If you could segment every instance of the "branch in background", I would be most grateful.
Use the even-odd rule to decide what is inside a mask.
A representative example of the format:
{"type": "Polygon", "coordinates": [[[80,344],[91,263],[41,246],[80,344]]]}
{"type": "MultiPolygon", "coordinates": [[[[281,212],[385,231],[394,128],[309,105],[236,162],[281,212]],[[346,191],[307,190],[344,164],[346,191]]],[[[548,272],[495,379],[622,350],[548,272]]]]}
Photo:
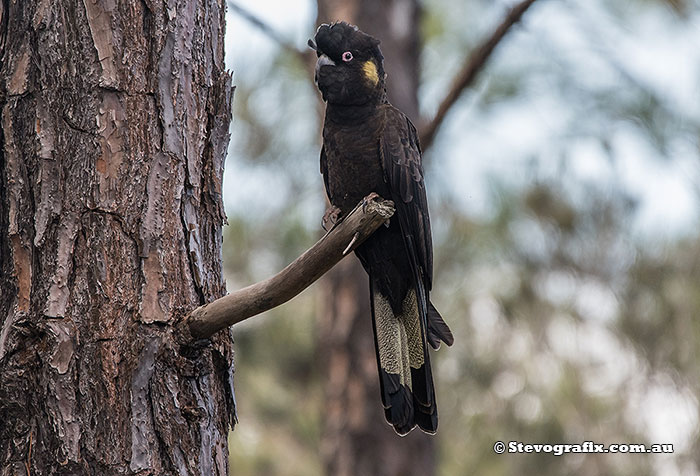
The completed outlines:
{"type": "Polygon", "coordinates": [[[263,33],[275,42],[279,44],[282,48],[292,53],[296,56],[303,62],[305,62],[312,50],[300,50],[290,43],[273,28],[249,11],[231,0],[227,4],[230,9],[244,19],[257,28],[263,33]]]}
{"type": "Polygon", "coordinates": [[[253,316],[273,308],[295,297],[329,270],[346,255],[357,247],[394,213],[393,203],[382,199],[375,194],[368,197],[311,248],[273,277],[239,290],[194,310],[184,321],[189,330],[189,334],[195,339],[208,338],[218,331],[253,316]]]}
{"type": "Polygon", "coordinates": [[[421,146],[425,151],[432,143],[438,130],[449,111],[466,87],[470,85],[500,42],[514,24],[518,22],[526,11],[536,0],[525,0],[512,8],[496,30],[469,56],[460,73],[455,80],[450,90],[440,105],[434,118],[422,128],[420,136],[421,146]]]}

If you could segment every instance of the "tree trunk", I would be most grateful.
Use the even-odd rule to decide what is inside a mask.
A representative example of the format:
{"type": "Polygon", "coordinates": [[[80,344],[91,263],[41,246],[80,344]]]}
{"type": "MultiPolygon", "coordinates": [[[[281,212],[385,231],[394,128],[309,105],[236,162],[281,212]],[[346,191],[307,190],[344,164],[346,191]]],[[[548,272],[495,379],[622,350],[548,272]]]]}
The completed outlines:
{"type": "MultiPolygon", "coordinates": [[[[416,429],[405,438],[400,438],[386,422],[381,404],[370,310],[368,277],[355,257],[343,261],[328,273],[322,283],[324,296],[321,315],[320,338],[320,352],[324,366],[326,413],[324,420],[322,456],[326,473],[339,476],[361,474],[388,476],[415,475],[429,476],[435,473],[435,450],[434,439],[416,429]]],[[[380,39],[387,73],[387,88],[390,101],[415,120],[418,116],[417,90],[418,86],[419,32],[420,9],[416,0],[394,0],[378,2],[373,0],[318,0],[318,24],[341,20],[357,25],[364,31],[380,39]]]]}
{"type": "Polygon", "coordinates": [[[221,180],[228,139],[232,90],[223,60],[224,0],[143,0],[137,3],[106,0],[0,0],[0,287],[0,475],[78,474],[227,475],[227,431],[234,418],[232,346],[228,333],[220,333],[208,347],[187,354],[176,342],[173,324],[188,311],[225,293],[221,261],[221,227],[224,216],[221,198],[221,180]]]}

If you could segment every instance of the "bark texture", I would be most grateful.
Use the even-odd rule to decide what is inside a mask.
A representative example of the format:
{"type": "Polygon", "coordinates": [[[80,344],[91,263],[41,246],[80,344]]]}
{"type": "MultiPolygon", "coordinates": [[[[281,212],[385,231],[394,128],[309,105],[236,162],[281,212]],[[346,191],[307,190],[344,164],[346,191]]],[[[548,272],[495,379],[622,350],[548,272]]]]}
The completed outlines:
{"type": "MultiPolygon", "coordinates": [[[[386,422],[381,405],[371,319],[368,278],[357,259],[343,260],[322,279],[323,298],[319,336],[321,360],[324,364],[326,410],[322,440],[322,456],[327,474],[340,476],[362,474],[385,476],[435,475],[435,438],[416,430],[401,439],[386,422]]],[[[388,95],[391,102],[415,121],[418,116],[417,92],[419,77],[418,73],[419,29],[420,8],[417,0],[390,0],[379,2],[372,0],[318,0],[318,24],[341,20],[357,25],[364,31],[381,40],[381,47],[385,60],[388,95]]]]}
{"type": "Polygon", "coordinates": [[[227,475],[227,432],[234,419],[232,344],[228,333],[219,334],[208,347],[194,351],[177,346],[173,324],[192,309],[225,294],[221,262],[221,225],[225,219],[221,198],[221,181],[230,125],[231,80],[223,63],[224,0],[80,0],[0,0],[0,287],[0,475],[88,474],[227,475]]]}

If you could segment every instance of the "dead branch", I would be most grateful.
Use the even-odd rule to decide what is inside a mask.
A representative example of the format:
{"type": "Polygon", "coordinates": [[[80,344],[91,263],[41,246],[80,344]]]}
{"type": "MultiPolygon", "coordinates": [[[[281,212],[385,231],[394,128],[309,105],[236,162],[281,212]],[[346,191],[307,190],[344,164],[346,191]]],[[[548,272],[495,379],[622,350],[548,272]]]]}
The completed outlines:
{"type": "Polygon", "coordinates": [[[282,304],[300,293],[319,278],[368,237],[394,213],[393,203],[376,196],[362,202],[345,218],[334,227],[313,246],[276,275],[263,281],[241,289],[194,310],[184,322],[193,338],[207,338],[220,330],[282,304]]]}
{"type": "Polygon", "coordinates": [[[425,150],[432,144],[438,129],[443,122],[448,112],[464,90],[472,83],[479,72],[483,67],[497,46],[505,36],[511,27],[520,20],[522,16],[536,0],[525,0],[512,8],[497,28],[467,59],[449,91],[440,105],[434,118],[422,128],[420,136],[421,147],[425,150]]]}

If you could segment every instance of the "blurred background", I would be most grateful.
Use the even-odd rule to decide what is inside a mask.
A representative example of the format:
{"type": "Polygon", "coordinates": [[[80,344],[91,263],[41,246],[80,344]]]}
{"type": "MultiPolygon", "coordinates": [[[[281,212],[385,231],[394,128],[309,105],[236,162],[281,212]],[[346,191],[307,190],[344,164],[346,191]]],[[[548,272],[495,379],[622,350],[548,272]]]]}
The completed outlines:
{"type": "MultiPolygon", "coordinates": [[[[699,407],[700,377],[700,7],[695,0],[537,0],[530,5],[446,113],[433,138],[424,141],[424,162],[435,246],[434,302],[455,333],[455,345],[432,354],[441,422],[437,436],[397,437],[381,416],[365,276],[352,256],[291,302],[235,327],[236,383],[239,423],[229,438],[232,475],[560,475],[696,475],[700,473],[699,407]],[[674,454],[498,454],[492,449],[495,440],[531,443],[672,443],[674,454]]],[[[460,72],[518,2],[485,0],[237,0],[228,7],[226,53],[236,86],[232,135],[226,167],[224,196],[229,224],[225,229],[224,254],[228,288],[233,290],[272,275],[319,239],[325,202],[319,165],[323,105],[312,80],[315,57],[304,46],[320,22],[343,19],[382,39],[391,101],[409,115],[424,135],[460,72]]]]}

